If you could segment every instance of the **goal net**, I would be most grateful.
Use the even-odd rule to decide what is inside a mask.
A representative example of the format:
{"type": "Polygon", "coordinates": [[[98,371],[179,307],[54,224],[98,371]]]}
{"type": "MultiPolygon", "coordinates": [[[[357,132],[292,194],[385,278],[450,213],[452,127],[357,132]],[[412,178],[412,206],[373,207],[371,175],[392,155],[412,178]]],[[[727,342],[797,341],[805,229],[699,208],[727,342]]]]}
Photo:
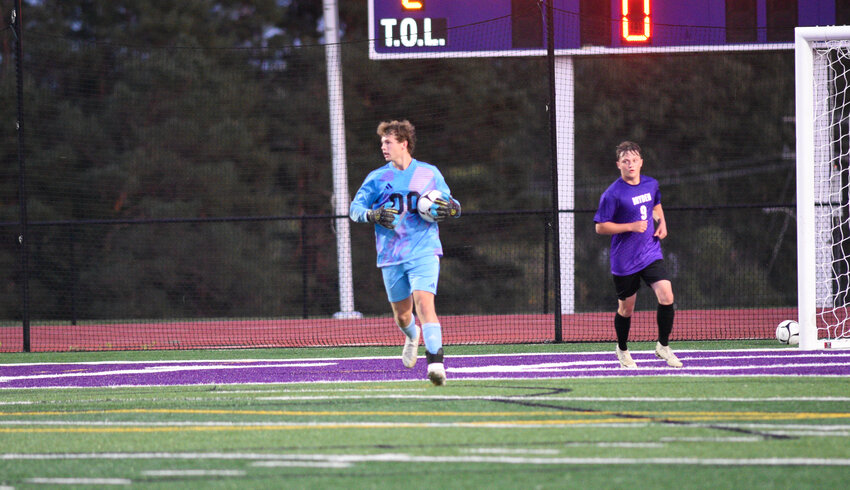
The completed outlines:
{"type": "Polygon", "coordinates": [[[850,346],[850,27],[824,27],[796,28],[795,34],[796,80],[798,273],[798,290],[800,334],[800,345],[804,350],[850,346]]]}

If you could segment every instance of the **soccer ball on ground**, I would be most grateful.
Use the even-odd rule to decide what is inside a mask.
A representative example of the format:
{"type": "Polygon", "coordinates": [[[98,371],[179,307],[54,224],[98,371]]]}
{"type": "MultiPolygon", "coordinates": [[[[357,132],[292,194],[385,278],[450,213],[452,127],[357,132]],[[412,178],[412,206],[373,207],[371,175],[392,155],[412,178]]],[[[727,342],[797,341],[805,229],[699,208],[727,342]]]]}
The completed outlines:
{"type": "Polygon", "coordinates": [[[794,345],[799,344],[799,324],[793,320],[784,320],[776,327],[776,337],[779,342],[783,344],[794,345]]]}
{"type": "Polygon", "coordinates": [[[417,211],[422,219],[428,222],[436,222],[436,208],[439,207],[435,203],[436,200],[441,199],[447,200],[443,193],[440,191],[435,189],[425,193],[425,194],[419,197],[417,204],[417,211]]]}

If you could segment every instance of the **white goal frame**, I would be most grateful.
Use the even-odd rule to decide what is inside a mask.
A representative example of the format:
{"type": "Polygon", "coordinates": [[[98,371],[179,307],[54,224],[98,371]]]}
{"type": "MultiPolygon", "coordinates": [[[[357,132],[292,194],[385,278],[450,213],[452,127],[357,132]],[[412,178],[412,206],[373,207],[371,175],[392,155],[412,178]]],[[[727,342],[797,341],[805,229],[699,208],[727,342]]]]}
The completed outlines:
{"type": "Polygon", "coordinates": [[[843,347],[850,347],[850,339],[819,338],[818,321],[818,298],[832,298],[832,271],[818,264],[831,263],[832,258],[827,247],[817,245],[832,244],[832,218],[816,212],[816,197],[820,199],[831,194],[836,184],[836,174],[830,170],[833,158],[830,141],[823,141],[830,131],[825,126],[824,118],[815,117],[828,107],[828,87],[815,86],[816,74],[825,74],[829,68],[815,63],[814,48],[828,41],[850,41],[850,26],[828,26],[824,27],[795,27],[796,140],[797,233],[798,321],[800,328],[800,348],[808,350],[843,347]]]}

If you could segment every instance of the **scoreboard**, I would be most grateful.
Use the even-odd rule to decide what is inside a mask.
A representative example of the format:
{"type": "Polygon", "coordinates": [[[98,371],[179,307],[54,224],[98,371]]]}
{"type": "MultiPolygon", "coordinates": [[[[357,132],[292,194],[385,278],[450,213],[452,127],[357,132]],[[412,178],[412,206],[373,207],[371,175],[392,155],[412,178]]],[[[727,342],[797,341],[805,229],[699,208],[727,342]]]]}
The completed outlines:
{"type": "Polygon", "coordinates": [[[791,48],[793,41],[793,27],[800,26],[850,24],[850,3],[846,0],[543,0],[369,0],[369,36],[372,41],[370,58],[395,58],[487,56],[528,56],[546,54],[546,1],[552,1],[555,47],[559,54],[607,54],[625,52],[680,51],[684,46],[693,49],[727,49],[734,50],[791,48]]]}

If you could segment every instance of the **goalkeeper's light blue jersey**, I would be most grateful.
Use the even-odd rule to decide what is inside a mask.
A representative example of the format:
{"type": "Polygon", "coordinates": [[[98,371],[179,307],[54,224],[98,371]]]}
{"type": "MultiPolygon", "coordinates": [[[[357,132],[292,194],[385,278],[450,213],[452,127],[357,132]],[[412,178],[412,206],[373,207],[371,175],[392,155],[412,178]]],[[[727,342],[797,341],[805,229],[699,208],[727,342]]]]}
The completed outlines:
{"type": "Polygon", "coordinates": [[[433,165],[413,159],[406,170],[399,170],[391,162],[373,171],[368,175],[355,195],[350,207],[350,218],[356,222],[367,222],[367,211],[384,206],[388,203],[399,212],[400,219],[397,226],[391,230],[375,224],[377,259],[377,267],[393,265],[430,255],[442,256],[442,247],[437,223],[430,223],[421,218],[416,209],[419,196],[435,188],[450,197],[451,192],[439,170],[433,165]]]}

